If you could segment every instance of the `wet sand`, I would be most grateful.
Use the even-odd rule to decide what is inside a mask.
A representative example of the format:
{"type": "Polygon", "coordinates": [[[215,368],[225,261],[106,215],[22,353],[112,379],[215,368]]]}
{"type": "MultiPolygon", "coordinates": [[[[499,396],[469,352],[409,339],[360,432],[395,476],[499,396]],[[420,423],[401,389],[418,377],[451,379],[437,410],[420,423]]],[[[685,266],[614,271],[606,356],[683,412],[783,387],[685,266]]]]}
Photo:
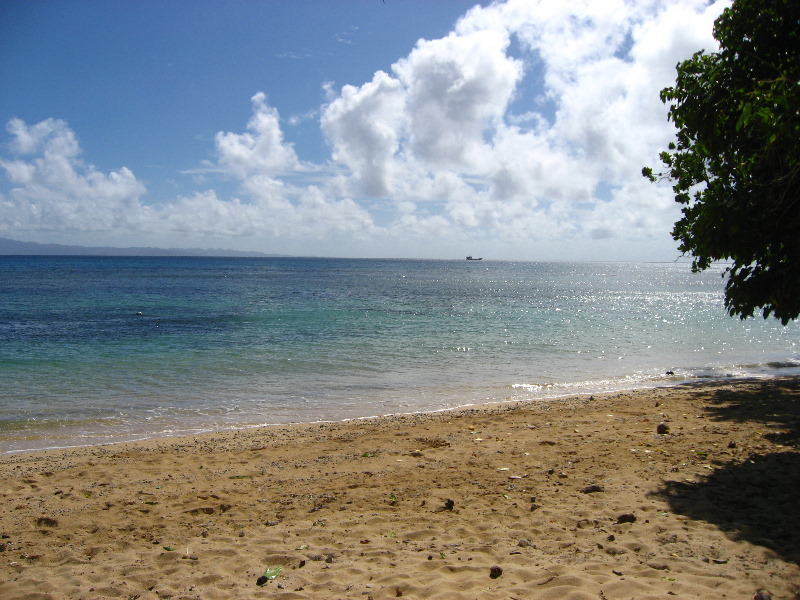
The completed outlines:
{"type": "Polygon", "coordinates": [[[800,378],[755,381],[717,382],[536,403],[514,403],[424,415],[387,417],[343,423],[272,427],[194,437],[0,456],[0,599],[289,599],[384,598],[608,600],[751,598],[758,588],[770,590],[773,599],[793,599],[800,588],[800,378]]]}

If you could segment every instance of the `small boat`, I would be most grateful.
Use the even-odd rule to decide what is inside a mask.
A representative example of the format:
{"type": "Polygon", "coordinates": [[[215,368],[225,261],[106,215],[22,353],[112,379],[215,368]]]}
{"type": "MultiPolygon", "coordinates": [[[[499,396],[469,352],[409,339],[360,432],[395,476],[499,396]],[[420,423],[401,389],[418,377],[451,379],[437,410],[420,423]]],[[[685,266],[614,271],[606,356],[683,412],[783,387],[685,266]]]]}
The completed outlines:
{"type": "Polygon", "coordinates": [[[466,259],[468,261],[479,261],[484,259],[482,257],[476,258],[471,257],[473,256],[467,256],[466,259]]]}

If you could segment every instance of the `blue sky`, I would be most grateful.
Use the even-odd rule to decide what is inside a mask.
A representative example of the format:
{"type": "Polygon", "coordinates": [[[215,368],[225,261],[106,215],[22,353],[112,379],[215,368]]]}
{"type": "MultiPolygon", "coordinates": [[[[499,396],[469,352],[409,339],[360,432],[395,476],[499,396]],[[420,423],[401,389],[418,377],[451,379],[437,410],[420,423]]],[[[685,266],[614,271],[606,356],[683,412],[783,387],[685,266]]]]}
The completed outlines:
{"type": "Polygon", "coordinates": [[[710,26],[727,3],[701,0],[607,0],[482,2],[402,0],[251,1],[7,0],[0,4],[0,139],[0,236],[23,240],[91,245],[231,248],[290,254],[346,256],[459,257],[469,253],[508,259],[624,259],[673,260],[678,254],[668,232],[679,213],[667,186],[652,186],[640,177],[641,166],[652,165],[673,134],[657,92],[674,80],[674,65],[699,48],[715,49],[710,26]]]}

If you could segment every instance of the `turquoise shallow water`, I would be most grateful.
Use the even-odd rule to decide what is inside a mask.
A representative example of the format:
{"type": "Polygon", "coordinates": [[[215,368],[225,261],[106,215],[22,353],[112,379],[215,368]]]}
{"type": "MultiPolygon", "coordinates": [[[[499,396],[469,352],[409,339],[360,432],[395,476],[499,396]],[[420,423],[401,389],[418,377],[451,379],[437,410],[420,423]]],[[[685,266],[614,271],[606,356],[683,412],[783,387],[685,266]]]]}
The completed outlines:
{"type": "Polygon", "coordinates": [[[686,263],[553,263],[273,258],[263,259],[68,257],[0,257],[0,452],[114,441],[267,424],[353,418],[393,413],[438,410],[476,403],[542,399],[561,395],[660,385],[708,377],[750,377],[800,373],[800,328],[762,319],[743,321],[729,317],[723,309],[721,270],[693,275],[686,263]]]}

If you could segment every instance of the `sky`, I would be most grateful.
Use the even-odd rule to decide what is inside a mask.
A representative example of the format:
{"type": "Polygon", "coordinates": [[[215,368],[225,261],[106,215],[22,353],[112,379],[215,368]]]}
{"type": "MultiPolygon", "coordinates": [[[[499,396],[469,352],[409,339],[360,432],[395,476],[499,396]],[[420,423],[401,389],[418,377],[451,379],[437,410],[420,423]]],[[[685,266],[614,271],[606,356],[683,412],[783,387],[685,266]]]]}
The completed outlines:
{"type": "Polygon", "coordinates": [[[3,0],[0,13],[0,236],[24,241],[118,247],[219,248],[305,256],[455,258],[471,255],[510,260],[676,260],[680,255],[670,233],[680,213],[668,182],[653,185],[641,176],[642,166],[659,167],[658,155],[675,136],[658,92],[675,81],[675,65],[699,50],[716,51],[712,22],[730,2],[699,0],[469,0],[3,0]]]}

